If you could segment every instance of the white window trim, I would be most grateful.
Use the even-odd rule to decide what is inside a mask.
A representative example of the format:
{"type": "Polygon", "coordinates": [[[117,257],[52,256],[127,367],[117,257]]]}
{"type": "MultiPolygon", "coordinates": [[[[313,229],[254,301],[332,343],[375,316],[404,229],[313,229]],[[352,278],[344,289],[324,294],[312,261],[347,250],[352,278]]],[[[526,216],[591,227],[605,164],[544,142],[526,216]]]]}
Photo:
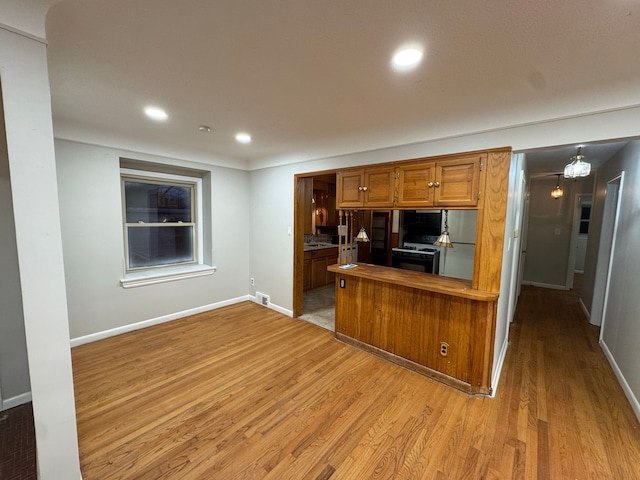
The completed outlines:
{"type": "MultiPolygon", "coordinates": [[[[123,258],[123,277],[120,281],[122,288],[131,288],[208,275],[212,275],[218,269],[214,266],[203,264],[204,253],[203,236],[203,228],[204,224],[202,182],[202,178],[140,170],[121,168],[120,173],[121,182],[123,177],[157,180],[177,181],[195,184],[196,243],[195,248],[196,258],[195,262],[181,265],[156,266],[134,271],[126,271],[126,258],[123,258]]],[[[124,211],[124,191],[122,195],[123,209],[123,229],[126,229],[126,215],[124,211]]],[[[123,230],[123,245],[126,256],[127,246],[123,230]]]]}

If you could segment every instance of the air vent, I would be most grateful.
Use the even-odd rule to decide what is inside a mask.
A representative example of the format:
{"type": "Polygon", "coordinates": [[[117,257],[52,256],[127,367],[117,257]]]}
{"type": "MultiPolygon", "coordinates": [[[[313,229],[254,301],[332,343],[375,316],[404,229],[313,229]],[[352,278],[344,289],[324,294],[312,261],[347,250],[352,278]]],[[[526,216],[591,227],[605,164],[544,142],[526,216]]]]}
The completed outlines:
{"type": "Polygon", "coordinates": [[[270,302],[270,298],[268,295],[258,292],[256,292],[256,302],[264,306],[268,307],[270,302]]]}

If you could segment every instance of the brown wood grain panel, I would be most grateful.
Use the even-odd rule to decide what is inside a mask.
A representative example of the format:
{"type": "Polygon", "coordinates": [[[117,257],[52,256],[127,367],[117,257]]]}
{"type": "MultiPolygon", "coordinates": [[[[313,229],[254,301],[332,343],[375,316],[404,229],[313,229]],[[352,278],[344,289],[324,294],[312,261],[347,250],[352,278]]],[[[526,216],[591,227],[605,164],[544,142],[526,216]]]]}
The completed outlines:
{"type": "Polygon", "coordinates": [[[510,162],[511,157],[510,150],[489,152],[481,180],[481,197],[478,208],[476,247],[474,261],[474,267],[473,288],[493,292],[499,292],[503,248],[505,236],[506,207],[508,198],[508,186],[510,162]]]}
{"type": "Polygon", "coordinates": [[[435,180],[435,163],[423,161],[412,165],[403,165],[398,167],[397,192],[397,197],[396,206],[399,208],[416,208],[421,206],[426,207],[433,206],[434,189],[433,184],[435,180]]]}
{"type": "Polygon", "coordinates": [[[484,154],[460,155],[458,159],[436,163],[436,178],[440,185],[435,190],[434,205],[438,206],[455,207],[465,206],[470,207],[477,206],[478,200],[480,164],[485,161],[487,156],[485,152],[484,154]]]}
{"type": "Polygon", "coordinates": [[[394,361],[402,358],[402,364],[410,366],[420,372],[439,372],[438,378],[456,379],[451,384],[456,386],[464,383],[464,391],[487,394],[490,390],[494,317],[496,300],[481,301],[417,289],[395,283],[390,279],[372,279],[352,274],[356,269],[342,270],[337,276],[337,285],[344,280],[345,288],[337,288],[336,309],[336,332],[340,338],[350,337],[360,345],[369,345],[376,351],[386,351],[394,361]],[[441,354],[441,342],[446,342],[448,350],[446,356],[441,354]],[[479,317],[477,310],[483,312],[479,317]]]}
{"type": "Polygon", "coordinates": [[[392,208],[394,205],[395,179],[395,171],[393,167],[383,167],[381,168],[369,168],[364,170],[364,186],[366,189],[364,192],[364,206],[371,208],[392,208]]]}

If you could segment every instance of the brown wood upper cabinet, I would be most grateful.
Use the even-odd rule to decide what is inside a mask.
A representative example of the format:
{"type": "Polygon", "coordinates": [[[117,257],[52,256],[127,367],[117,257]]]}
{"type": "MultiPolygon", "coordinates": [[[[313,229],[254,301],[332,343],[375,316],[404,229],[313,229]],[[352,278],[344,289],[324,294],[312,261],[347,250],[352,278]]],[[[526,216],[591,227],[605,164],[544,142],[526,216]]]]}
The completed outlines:
{"type": "Polygon", "coordinates": [[[402,162],[382,167],[338,171],[337,176],[337,207],[346,209],[363,208],[417,208],[440,207],[476,207],[478,203],[481,165],[486,163],[487,153],[457,155],[453,158],[449,157],[441,159],[433,158],[402,162]]]}
{"type": "Polygon", "coordinates": [[[402,208],[417,207],[474,207],[478,205],[480,166],[486,161],[486,153],[458,157],[460,158],[440,161],[423,161],[398,166],[397,198],[395,206],[402,208]]]}
{"type": "Polygon", "coordinates": [[[385,167],[338,171],[336,178],[337,200],[338,208],[343,208],[350,209],[362,207],[373,208],[389,208],[394,206],[395,176],[395,168],[392,166],[385,167]]]}

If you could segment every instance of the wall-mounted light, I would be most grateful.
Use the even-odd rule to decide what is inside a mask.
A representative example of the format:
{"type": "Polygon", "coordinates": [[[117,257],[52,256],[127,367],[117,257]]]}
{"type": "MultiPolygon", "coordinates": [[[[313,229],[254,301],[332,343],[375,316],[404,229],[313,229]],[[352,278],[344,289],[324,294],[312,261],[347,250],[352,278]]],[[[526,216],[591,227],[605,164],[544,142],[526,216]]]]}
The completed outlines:
{"type": "Polygon", "coordinates": [[[557,183],[556,187],[552,190],[551,195],[554,199],[558,199],[563,196],[563,190],[559,183],[560,174],[557,174],[557,183]]]}

